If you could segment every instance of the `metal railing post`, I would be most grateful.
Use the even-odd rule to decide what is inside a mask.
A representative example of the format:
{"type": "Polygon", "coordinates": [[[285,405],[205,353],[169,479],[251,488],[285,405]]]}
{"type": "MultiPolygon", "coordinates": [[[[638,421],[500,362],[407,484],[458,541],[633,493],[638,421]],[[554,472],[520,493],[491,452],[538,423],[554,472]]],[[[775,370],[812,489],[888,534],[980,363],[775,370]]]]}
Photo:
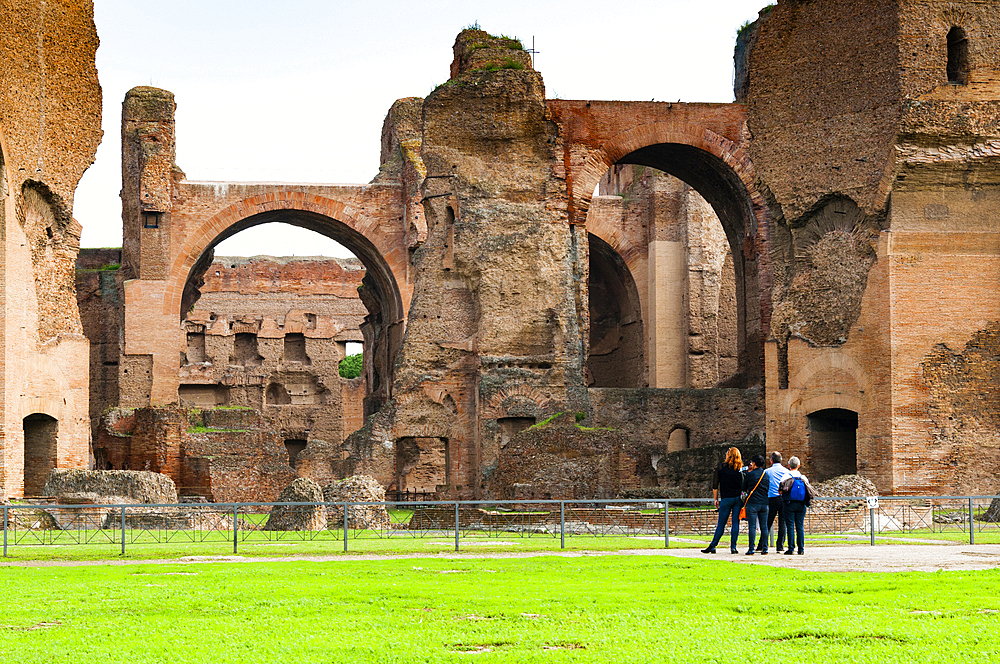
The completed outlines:
{"type": "Polygon", "coordinates": [[[871,546],[875,546],[875,508],[870,508],[870,542],[871,546]]]}
{"type": "Polygon", "coordinates": [[[3,507],[3,557],[7,557],[8,537],[8,526],[9,508],[6,504],[3,507]]]}
{"type": "Polygon", "coordinates": [[[234,504],[233,507],[233,555],[237,554],[238,550],[238,505],[234,504]]]}
{"type": "Polygon", "coordinates": [[[974,511],[973,498],[970,497],[968,500],[969,509],[968,507],[969,515],[969,541],[970,545],[975,545],[974,526],[974,511]]]}
{"type": "Polygon", "coordinates": [[[561,544],[561,549],[565,549],[565,504],[562,500],[560,503],[560,522],[561,544]]]}
{"type": "Polygon", "coordinates": [[[665,548],[669,548],[669,499],[664,500],[664,533],[665,537],[664,542],[665,548]]]}
{"type": "Polygon", "coordinates": [[[343,536],[344,552],[348,552],[348,503],[345,501],[343,504],[343,536]]]}
{"type": "Polygon", "coordinates": [[[457,500],[455,503],[455,551],[458,552],[459,550],[459,504],[457,500]]]}
{"type": "Polygon", "coordinates": [[[124,556],[126,555],[125,528],[125,506],[121,506],[120,523],[121,555],[124,556]]]}

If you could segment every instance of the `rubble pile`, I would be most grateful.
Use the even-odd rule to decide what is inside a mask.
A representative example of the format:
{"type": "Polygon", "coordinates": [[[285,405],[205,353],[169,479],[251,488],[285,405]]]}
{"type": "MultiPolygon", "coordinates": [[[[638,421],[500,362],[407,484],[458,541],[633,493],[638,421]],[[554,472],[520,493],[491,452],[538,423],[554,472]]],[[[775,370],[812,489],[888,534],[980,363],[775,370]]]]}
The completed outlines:
{"type": "MultiPolygon", "coordinates": [[[[263,530],[270,531],[310,531],[325,530],[327,526],[327,510],[324,505],[275,505],[263,530]]],[[[323,489],[312,479],[300,477],[292,481],[279,495],[277,502],[282,503],[321,503],[324,499],[323,489]]]]}
{"type": "MultiPolygon", "coordinates": [[[[866,478],[856,475],[841,475],[813,485],[819,497],[833,497],[837,498],[878,496],[879,492],[874,484],[866,478]]],[[[858,501],[812,501],[811,509],[822,511],[841,511],[855,509],[864,503],[858,501]]]]}
{"type": "MultiPolygon", "coordinates": [[[[370,502],[379,503],[385,501],[385,489],[375,478],[364,475],[356,475],[328,484],[323,490],[323,500],[328,503],[345,502],[370,502]]],[[[366,529],[386,529],[390,527],[390,518],[384,505],[349,505],[347,512],[348,527],[366,529]]],[[[330,505],[327,509],[328,523],[330,528],[342,527],[344,515],[342,506],[330,505]]]]}

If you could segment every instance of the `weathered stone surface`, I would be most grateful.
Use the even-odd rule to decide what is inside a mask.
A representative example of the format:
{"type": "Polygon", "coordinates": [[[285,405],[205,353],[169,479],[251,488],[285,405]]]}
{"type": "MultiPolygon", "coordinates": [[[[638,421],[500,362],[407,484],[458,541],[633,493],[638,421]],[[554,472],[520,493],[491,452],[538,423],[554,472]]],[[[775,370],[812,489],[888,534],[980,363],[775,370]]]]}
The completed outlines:
{"type": "Polygon", "coordinates": [[[0,366],[0,486],[12,498],[39,494],[51,468],[87,468],[89,459],[87,405],[88,353],[74,291],[74,266],[82,228],[73,218],[74,191],[83,173],[92,162],[101,136],[101,93],[94,61],[98,41],[90,1],[43,4],[17,1],[5,4],[0,12],[0,56],[3,66],[4,93],[0,99],[0,133],[4,137],[0,159],[0,237],[4,238],[0,259],[0,345],[3,349],[0,366]]]}
{"type": "Polygon", "coordinates": [[[165,475],[154,472],[117,470],[105,471],[90,471],[70,469],[54,469],[44,487],[44,495],[60,498],[66,495],[89,495],[106,505],[119,498],[124,503],[177,504],[177,492],[173,481],[165,475]]]}
{"type": "MultiPolygon", "coordinates": [[[[327,529],[327,511],[325,505],[277,505],[272,507],[270,515],[263,529],[269,531],[308,531],[323,530],[327,529]]],[[[298,477],[281,492],[276,502],[283,503],[293,503],[297,502],[308,503],[322,503],[324,499],[323,490],[315,481],[302,477],[298,477]]]]}
{"type": "MultiPolygon", "coordinates": [[[[329,503],[343,502],[380,503],[385,501],[385,488],[372,477],[360,475],[348,477],[324,486],[322,494],[323,500],[329,503]]],[[[380,530],[390,528],[391,522],[385,505],[347,505],[347,525],[349,529],[371,529],[380,530]]],[[[343,528],[344,519],[344,506],[330,505],[327,509],[329,529],[343,528]]]]}
{"type": "Polygon", "coordinates": [[[500,451],[495,469],[486,481],[485,497],[506,500],[613,498],[624,490],[655,483],[655,471],[648,463],[649,454],[663,453],[666,449],[650,450],[644,445],[631,441],[615,430],[583,428],[575,423],[575,413],[570,412],[516,434],[500,451]],[[644,459],[647,468],[638,467],[644,459]]]}

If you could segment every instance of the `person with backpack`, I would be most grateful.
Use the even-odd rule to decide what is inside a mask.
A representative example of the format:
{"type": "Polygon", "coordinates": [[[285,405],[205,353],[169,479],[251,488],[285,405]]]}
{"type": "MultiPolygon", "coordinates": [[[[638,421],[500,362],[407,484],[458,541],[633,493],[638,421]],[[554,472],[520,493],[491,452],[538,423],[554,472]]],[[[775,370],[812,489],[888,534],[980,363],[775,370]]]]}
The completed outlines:
{"type": "Polygon", "coordinates": [[[765,482],[765,458],[761,455],[757,455],[751,460],[748,472],[744,475],[743,484],[744,505],[749,533],[749,549],[745,555],[753,555],[755,551],[755,538],[758,524],[760,528],[762,548],[760,550],[761,555],[767,555],[768,551],[767,531],[766,524],[768,509],[768,482],[765,482]]]}
{"type": "Polygon", "coordinates": [[[805,476],[799,471],[800,461],[797,456],[792,456],[788,461],[789,475],[782,482],[780,486],[781,494],[784,501],[784,510],[788,547],[784,554],[789,555],[795,554],[796,542],[798,555],[804,555],[804,519],[806,510],[809,506],[812,498],[817,495],[805,476]]]}

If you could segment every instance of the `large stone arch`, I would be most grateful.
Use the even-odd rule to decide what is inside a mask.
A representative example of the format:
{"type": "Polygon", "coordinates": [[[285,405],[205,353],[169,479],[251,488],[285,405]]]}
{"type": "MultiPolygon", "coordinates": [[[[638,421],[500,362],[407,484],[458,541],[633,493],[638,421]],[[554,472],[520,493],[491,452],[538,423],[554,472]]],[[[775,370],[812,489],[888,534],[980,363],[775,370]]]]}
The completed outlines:
{"type": "Polygon", "coordinates": [[[198,264],[216,244],[243,230],[263,223],[282,222],[316,231],[341,243],[353,251],[369,270],[375,269],[379,281],[398,296],[391,304],[391,315],[397,321],[404,321],[409,305],[410,289],[406,287],[406,257],[396,237],[383,231],[376,222],[348,204],[318,195],[292,190],[271,192],[247,198],[231,204],[208,219],[198,228],[189,232],[184,242],[174,254],[167,281],[163,313],[181,315],[185,286],[194,275],[198,264]]]}
{"type": "MultiPolygon", "coordinates": [[[[687,183],[702,195],[715,211],[729,240],[737,281],[737,306],[739,326],[740,383],[746,386],[763,382],[763,343],[770,324],[772,279],[769,256],[769,211],[754,182],[756,174],[748,154],[739,145],[707,128],[687,123],[651,122],[633,127],[612,136],[588,153],[582,164],[572,172],[571,201],[571,218],[579,218],[588,212],[595,188],[608,169],[617,164],[633,164],[651,167],[668,173],[687,183]]],[[[635,248],[601,228],[587,229],[612,246],[631,254],[635,248]]]]}

